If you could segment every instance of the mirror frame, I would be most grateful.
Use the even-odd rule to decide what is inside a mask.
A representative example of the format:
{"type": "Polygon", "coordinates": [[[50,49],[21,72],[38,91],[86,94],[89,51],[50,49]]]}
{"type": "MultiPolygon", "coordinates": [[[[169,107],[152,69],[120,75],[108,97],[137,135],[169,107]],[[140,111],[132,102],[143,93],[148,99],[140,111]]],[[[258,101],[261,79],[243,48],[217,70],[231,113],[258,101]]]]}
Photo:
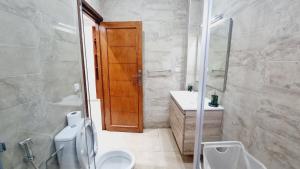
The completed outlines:
{"type": "MultiPolygon", "coordinates": [[[[212,88],[221,92],[225,92],[226,88],[228,72],[229,64],[229,59],[231,47],[232,32],[233,28],[233,19],[231,18],[227,18],[229,19],[223,19],[217,22],[210,25],[210,29],[212,27],[218,26],[214,24],[220,24],[220,22],[221,22],[225,23],[223,22],[229,21],[229,26],[227,42],[227,49],[226,56],[225,69],[224,76],[223,87],[222,89],[218,88],[215,87],[207,84],[210,88],[212,88]]],[[[209,59],[209,56],[208,57],[209,59]]]]}

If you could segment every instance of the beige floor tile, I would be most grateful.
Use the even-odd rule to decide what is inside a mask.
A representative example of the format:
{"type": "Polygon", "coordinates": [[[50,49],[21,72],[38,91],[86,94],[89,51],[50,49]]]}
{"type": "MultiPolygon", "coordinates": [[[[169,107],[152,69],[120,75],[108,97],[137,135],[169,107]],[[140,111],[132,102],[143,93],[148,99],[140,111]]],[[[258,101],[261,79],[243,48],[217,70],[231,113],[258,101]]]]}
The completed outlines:
{"type": "Polygon", "coordinates": [[[171,152],[175,151],[179,153],[179,150],[176,142],[171,130],[167,128],[168,129],[158,129],[159,137],[159,143],[160,141],[162,151],[168,152],[172,151],[171,152]]]}
{"type": "Polygon", "coordinates": [[[174,152],[154,152],[150,153],[146,152],[136,152],[136,165],[135,169],[147,169],[151,168],[156,169],[185,169],[185,167],[180,155],[174,152]]]}
{"type": "Polygon", "coordinates": [[[181,156],[171,130],[168,128],[163,129],[145,129],[143,133],[135,133],[117,132],[101,131],[98,136],[99,138],[99,151],[102,153],[110,150],[119,149],[124,149],[132,152],[136,159],[136,165],[135,169],[192,169],[192,157],[181,156]]]}
{"type": "Polygon", "coordinates": [[[159,129],[144,129],[142,134],[141,132],[142,135],[154,136],[158,136],[158,133],[159,129]]]}

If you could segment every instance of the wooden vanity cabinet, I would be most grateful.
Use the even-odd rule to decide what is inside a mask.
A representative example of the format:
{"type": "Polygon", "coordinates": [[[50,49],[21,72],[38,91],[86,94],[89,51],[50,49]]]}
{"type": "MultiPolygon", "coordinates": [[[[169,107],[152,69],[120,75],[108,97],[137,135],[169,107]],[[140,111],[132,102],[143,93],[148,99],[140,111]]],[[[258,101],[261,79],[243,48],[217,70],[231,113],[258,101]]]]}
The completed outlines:
{"type": "MultiPolygon", "coordinates": [[[[194,151],[195,136],[196,120],[196,110],[182,110],[180,106],[176,102],[172,97],[170,103],[170,125],[174,136],[180,151],[184,155],[193,155],[194,151]]],[[[203,137],[203,141],[220,141],[222,138],[222,128],[223,110],[205,110],[204,120],[203,137]]]]}

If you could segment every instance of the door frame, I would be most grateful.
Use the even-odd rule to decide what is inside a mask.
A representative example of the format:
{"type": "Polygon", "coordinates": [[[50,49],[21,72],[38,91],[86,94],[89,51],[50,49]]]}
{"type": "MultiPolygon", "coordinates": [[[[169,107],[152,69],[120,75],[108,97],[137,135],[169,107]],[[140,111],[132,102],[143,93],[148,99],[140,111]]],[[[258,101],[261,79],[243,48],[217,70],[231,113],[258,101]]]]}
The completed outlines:
{"type": "Polygon", "coordinates": [[[143,132],[143,80],[142,76],[143,72],[142,55],[142,22],[140,21],[128,21],[124,22],[101,22],[99,27],[100,33],[100,41],[101,47],[104,46],[103,48],[106,49],[107,47],[107,39],[105,26],[113,29],[114,28],[119,29],[120,27],[125,28],[136,28],[138,32],[139,32],[137,37],[136,38],[137,44],[136,49],[137,47],[137,57],[139,58],[137,64],[137,70],[140,71],[141,76],[139,82],[138,87],[139,85],[138,94],[139,92],[138,99],[138,128],[136,129],[130,129],[119,126],[106,126],[106,124],[111,124],[110,107],[110,96],[109,85],[108,87],[109,81],[108,64],[108,55],[107,51],[101,49],[101,62],[103,89],[104,111],[101,113],[105,114],[104,117],[106,118],[101,120],[105,124],[105,128],[119,131],[130,132],[143,132]]]}
{"type": "Polygon", "coordinates": [[[106,130],[105,119],[104,99],[103,77],[102,61],[101,54],[100,35],[99,25],[98,23],[97,27],[93,27],[92,29],[93,36],[93,41],[94,59],[95,76],[96,86],[96,95],[99,100],[100,100],[101,118],[102,130],[106,130]]]}
{"type": "Polygon", "coordinates": [[[86,77],[86,73],[87,73],[86,69],[85,60],[85,55],[84,48],[85,48],[83,36],[84,36],[82,32],[83,32],[83,16],[84,14],[88,15],[98,26],[97,27],[98,30],[99,24],[103,21],[103,17],[98,13],[96,9],[95,9],[85,0],[77,0],[78,23],[79,32],[80,48],[81,57],[80,59],[81,63],[82,75],[82,83],[81,81],[82,86],[81,90],[83,91],[83,109],[85,112],[83,117],[90,118],[91,113],[90,110],[90,105],[88,99],[88,93],[89,91],[87,90],[88,84],[86,77]]]}

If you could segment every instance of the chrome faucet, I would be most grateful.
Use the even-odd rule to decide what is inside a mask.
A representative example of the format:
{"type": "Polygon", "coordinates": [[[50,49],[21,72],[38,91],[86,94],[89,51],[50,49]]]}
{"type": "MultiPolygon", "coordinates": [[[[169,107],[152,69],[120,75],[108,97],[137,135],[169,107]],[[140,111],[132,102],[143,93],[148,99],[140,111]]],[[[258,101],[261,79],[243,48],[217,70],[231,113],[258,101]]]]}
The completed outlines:
{"type": "Polygon", "coordinates": [[[32,152],[30,144],[32,144],[33,143],[31,138],[28,138],[20,142],[19,143],[19,144],[24,151],[24,160],[25,162],[32,161],[34,160],[34,156],[32,152]]]}
{"type": "Polygon", "coordinates": [[[39,169],[39,167],[35,164],[34,159],[35,158],[31,149],[31,148],[30,144],[34,144],[33,143],[31,138],[28,138],[20,142],[19,143],[20,147],[24,150],[24,161],[27,162],[31,163],[34,168],[35,169],[39,169]]]}

